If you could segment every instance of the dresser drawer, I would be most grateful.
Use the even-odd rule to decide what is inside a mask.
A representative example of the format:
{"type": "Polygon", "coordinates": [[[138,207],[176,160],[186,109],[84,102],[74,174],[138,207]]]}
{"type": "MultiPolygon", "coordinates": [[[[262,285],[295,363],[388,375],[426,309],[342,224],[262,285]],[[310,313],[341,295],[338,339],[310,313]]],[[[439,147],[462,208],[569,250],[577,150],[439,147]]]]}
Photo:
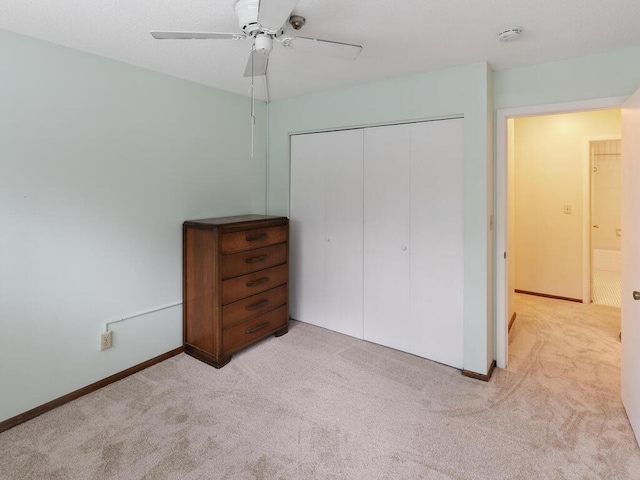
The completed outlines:
{"type": "Polygon", "coordinates": [[[223,350],[226,353],[232,353],[236,350],[245,346],[271,333],[275,330],[285,325],[288,320],[288,307],[285,305],[274,310],[268,312],[260,316],[252,318],[242,323],[230,328],[223,330],[222,336],[223,350]]]}
{"type": "Polygon", "coordinates": [[[222,308],[222,323],[224,329],[243,321],[248,318],[274,309],[287,303],[287,284],[281,286],[252,296],[227,305],[222,308]]]}
{"type": "Polygon", "coordinates": [[[283,284],[287,282],[288,270],[288,264],[283,264],[278,266],[230,279],[222,282],[222,304],[225,305],[246,297],[262,292],[283,284]]]}
{"type": "Polygon", "coordinates": [[[224,254],[234,253],[246,250],[287,242],[287,225],[278,226],[227,233],[221,235],[221,252],[224,254]]]}
{"type": "Polygon", "coordinates": [[[273,246],[256,249],[234,254],[227,255],[223,255],[221,259],[221,270],[222,278],[226,279],[235,277],[281,264],[286,263],[287,259],[287,244],[279,244],[273,246]]]}

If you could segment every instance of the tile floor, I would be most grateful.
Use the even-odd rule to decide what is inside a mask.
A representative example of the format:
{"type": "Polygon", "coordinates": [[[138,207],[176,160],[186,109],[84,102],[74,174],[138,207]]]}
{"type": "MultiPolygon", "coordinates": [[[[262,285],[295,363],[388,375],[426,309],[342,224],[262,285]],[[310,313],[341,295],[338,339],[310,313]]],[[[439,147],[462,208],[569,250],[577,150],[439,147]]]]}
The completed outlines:
{"type": "Polygon", "coordinates": [[[621,308],[621,273],[601,270],[593,270],[593,281],[592,302],[596,304],[612,306],[621,308]]]}

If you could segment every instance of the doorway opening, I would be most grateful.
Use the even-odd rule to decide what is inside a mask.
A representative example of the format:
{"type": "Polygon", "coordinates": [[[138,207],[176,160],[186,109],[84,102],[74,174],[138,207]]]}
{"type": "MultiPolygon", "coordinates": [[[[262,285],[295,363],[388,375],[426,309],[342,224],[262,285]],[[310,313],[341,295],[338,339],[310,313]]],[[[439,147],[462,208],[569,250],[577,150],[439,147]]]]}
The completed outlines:
{"type": "Polygon", "coordinates": [[[621,140],[619,136],[600,139],[588,139],[591,178],[590,187],[591,192],[590,201],[591,231],[590,247],[591,255],[591,279],[590,298],[592,303],[621,308],[621,238],[622,234],[621,223],[621,181],[622,177],[621,162],[621,140]]]}
{"type": "Polygon", "coordinates": [[[584,138],[620,134],[620,127],[613,133],[583,129],[578,131],[575,123],[569,121],[568,114],[578,115],[583,120],[598,111],[615,109],[619,119],[619,109],[625,98],[612,98],[559,104],[499,110],[497,114],[496,221],[496,358],[498,367],[506,368],[508,361],[508,324],[514,317],[515,289],[584,302],[591,302],[591,228],[590,201],[591,164],[584,161],[584,138]],[[527,161],[524,171],[539,177],[520,180],[522,199],[517,203],[516,168],[508,168],[510,158],[517,156],[516,121],[528,121],[543,130],[556,130],[558,138],[566,140],[571,137],[571,144],[578,140],[578,147],[551,143],[530,138],[525,146],[536,157],[527,161]],[[523,229],[518,233],[516,214],[518,206],[529,208],[532,221],[520,225],[523,229]],[[552,127],[536,124],[538,117],[549,117],[552,127]],[[517,244],[518,240],[530,243],[523,252],[518,253],[517,244]],[[536,271],[521,270],[523,278],[518,277],[518,259],[523,263],[519,267],[530,267],[536,271]],[[509,210],[509,201],[519,205],[509,210]],[[522,280],[524,288],[516,286],[522,280]],[[553,268],[537,268],[546,265],[553,268]],[[517,227],[510,230],[508,225],[517,227]],[[560,243],[554,245],[554,239],[560,243]]]}

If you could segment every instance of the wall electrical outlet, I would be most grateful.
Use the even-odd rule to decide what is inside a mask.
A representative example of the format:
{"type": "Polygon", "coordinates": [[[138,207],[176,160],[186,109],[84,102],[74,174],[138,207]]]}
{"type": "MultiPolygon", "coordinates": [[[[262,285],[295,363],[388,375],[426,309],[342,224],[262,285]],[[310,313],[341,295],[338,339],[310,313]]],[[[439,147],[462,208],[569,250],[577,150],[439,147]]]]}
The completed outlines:
{"type": "Polygon", "coordinates": [[[103,333],[102,333],[100,337],[100,350],[104,350],[112,347],[112,331],[108,331],[103,333]]]}

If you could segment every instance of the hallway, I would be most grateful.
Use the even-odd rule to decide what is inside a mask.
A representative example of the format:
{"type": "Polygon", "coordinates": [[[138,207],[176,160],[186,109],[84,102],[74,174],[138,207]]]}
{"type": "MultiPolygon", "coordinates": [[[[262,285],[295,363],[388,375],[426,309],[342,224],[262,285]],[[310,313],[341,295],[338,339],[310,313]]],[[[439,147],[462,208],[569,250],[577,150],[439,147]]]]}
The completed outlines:
{"type": "Polygon", "coordinates": [[[517,317],[509,336],[509,366],[507,372],[520,377],[512,392],[519,397],[513,407],[532,410],[531,420],[543,420],[546,425],[546,442],[565,454],[569,453],[582,463],[589,457],[593,466],[599,464],[603,468],[580,474],[576,471],[576,478],[638,478],[638,449],[620,399],[620,309],[603,305],[577,303],[521,294],[516,294],[517,317]],[[616,472],[610,469],[627,464],[633,458],[634,469],[616,472]]]}

